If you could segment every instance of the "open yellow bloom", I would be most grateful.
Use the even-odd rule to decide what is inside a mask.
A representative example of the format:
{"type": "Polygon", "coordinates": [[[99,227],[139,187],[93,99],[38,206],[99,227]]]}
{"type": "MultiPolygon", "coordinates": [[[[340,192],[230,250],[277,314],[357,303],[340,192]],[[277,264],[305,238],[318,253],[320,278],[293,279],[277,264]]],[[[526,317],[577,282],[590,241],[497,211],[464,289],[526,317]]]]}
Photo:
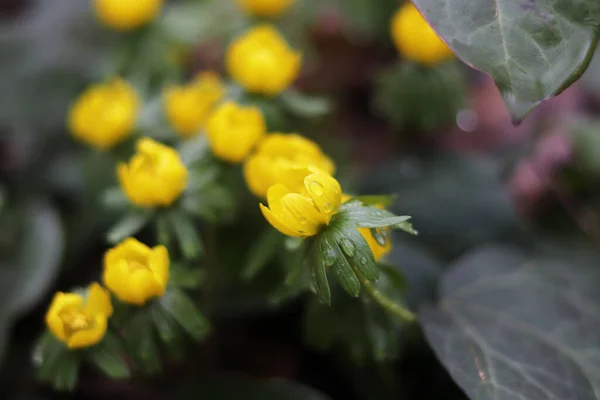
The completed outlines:
{"type": "Polygon", "coordinates": [[[178,153],[172,148],[147,138],[137,140],[136,147],[137,152],[133,155],[128,164],[120,163],[117,170],[121,188],[132,203],[141,207],[167,206],[174,202],[185,189],[188,183],[188,171],[182,162],[178,153]]]}
{"type": "Polygon", "coordinates": [[[266,133],[266,124],[263,116],[259,108],[254,106],[242,106],[232,102],[226,102],[219,106],[212,114],[207,122],[206,131],[209,144],[213,153],[218,157],[229,162],[236,163],[242,162],[253,148],[263,137],[266,133]]]}
{"type": "Polygon", "coordinates": [[[109,82],[93,85],[83,92],[71,107],[68,118],[68,125],[73,136],[98,149],[109,149],[129,137],[133,131],[136,123],[141,101],[134,88],[127,82],[121,79],[115,79],[109,82]]]}
{"type": "Polygon", "coordinates": [[[304,189],[300,192],[293,192],[282,184],[276,184],[270,187],[267,193],[268,208],[260,203],[260,208],[264,216],[271,225],[285,235],[296,237],[306,237],[316,235],[324,225],[327,225],[340,206],[342,194],[340,186],[337,180],[329,175],[313,168],[309,168],[310,173],[304,178],[304,189]]]}
{"type": "Polygon", "coordinates": [[[137,305],[144,305],[149,299],[164,295],[169,278],[170,261],[167,249],[163,246],[158,246],[151,248],[133,238],[128,238],[115,247],[105,252],[104,261],[103,281],[107,288],[121,301],[137,305]]]}
{"type": "Polygon", "coordinates": [[[281,183],[296,193],[302,190],[307,167],[312,166],[330,175],[334,173],[335,165],[321,150],[317,144],[308,139],[296,134],[287,134],[275,133],[269,135],[258,145],[256,150],[247,160],[244,165],[244,176],[250,190],[258,197],[266,198],[268,188],[277,183],[281,183]]]}
{"type": "MultiPolygon", "coordinates": [[[[379,244],[375,239],[372,234],[370,228],[357,228],[367,243],[374,257],[375,261],[379,261],[380,260],[391,251],[391,241],[387,237],[384,245],[379,244]]],[[[344,194],[342,196],[342,204],[351,199],[351,196],[344,194]]],[[[389,234],[390,230],[389,228],[382,228],[383,232],[386,236],[389,234]]],[[[383,205],[377,205],[375,207],[382,209],[384,208],[383,205]]]]}
{"type": "Polygon", "coordinates": [[[58,339],[66,344],[68,348],[74,349],[92,346],[100,342],[106,333],[108,319],[112,314],[113,310],[109,293],[97,283],[93,283],[88,287],[86,299],[79,293],[66,293],[60,292],[56,293],[46,314],[45,318],[48,328],[58,339]]]}
{"type": "Polygon", "coordinates": [[[211,112],[217,103],[221,100],[225,93],[225,88],[220,78],[216,73],[210,72],[203,72],[198,75],[195,80],[186,85],[180,86],[174,86],[166,88],[163,94],[163,101],[166,115],[169,122],[178,134],[185,138],[191,137],[199,132],[211,112]]]}
{"type": "Polygon", "coordinates": [[[448,46],[444,43],[421,15],[418,10],[410,1],[401,6],[394,16],[392,21],[391,32],[394,43],[401,54],[408,59],[426,65],[434,65],[443,61],[450,57],[452,53],[448,46]]]}
{"type": "Polygon", "coordinates": [[[294,0],[237,0],[237,4],[247,13],[259,17],[276,17],[287,11],[294,2],[294,0]]]}
{"type": "Polygon", "coordinates": [[[94,0],[94,5],[97,18],[104,24],[117,30],[130,30],[141,26],[155,19],[163,6],[164,0],[94,0]]]}
{"type": "Polygon", "coordinates": [[[226,64],[229,75],[249,92],[270,95],[277,95],[288,87],[297,77],[300,69],[301,61],[300,53],[291,50],[288,45],[275,28],[269,25],[261,25],[252,29],[231,43],[226,52],[226,64]]]}

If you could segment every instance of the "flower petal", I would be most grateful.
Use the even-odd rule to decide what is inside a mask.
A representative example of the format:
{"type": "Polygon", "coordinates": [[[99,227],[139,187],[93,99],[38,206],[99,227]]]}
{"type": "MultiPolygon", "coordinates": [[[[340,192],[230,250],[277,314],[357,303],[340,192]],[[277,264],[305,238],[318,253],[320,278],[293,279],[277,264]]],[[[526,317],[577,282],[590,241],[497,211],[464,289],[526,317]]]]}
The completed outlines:
{"type": "Polygon", "coordinates": [[[318,209],[325,218],[325,223],[329,223],[332,215],[336,213],[341,203],[342,195],[341,187],[336,179],[322,172],[318,172],[310,175],[305,178],[304,183],[306,190],[316,205],[318,209]]]}
{"type": "Polygon", "coordinates": [[[169,278],[169,271],[170,263],[168,251],[165,246],[160,245],[154,247],[150,256],[148,263],[149,268],[157,282],[163,289],[166,288],[169,278]]]}
{"type": "Polygon", "coordinates": [[[290,193],[281,198],[282,214],[280,217],[283,223],[303,236],[311,236],[317,233],[321,225],[325,224],[324,218],[316,208],[314,203],[308,197],[295,193],[290,193]]]}
{"type": "Polygon", "coordinates": [[[94,319],[89,329],[81,330],[74,332],[67,342],[67,347],[71,349],[83,348],[95,345],[102,340],[107,330],[107,317],[101,314],[94,317],[94,319]]]}
{"type": "Polygon", "coordinates": [[[113,312],[113,309],[109,293],[101,286],[95,282],[88,287],[88,291],[86,305],[86,310],[89,314],[94,316],[101,314],[107,317],[111,316],[113,312]]]}
{"type": "Polygon", "coordinates": [[[266,207],[262,204],[259,204],[262,213],[266,220],[276,229],[285,235],[295,237],[300,237],[304,235],[295,231],[286,226],[270,209],[266,207]]]}
{"type": "Polygon", "coordinates": [[[84,301],[82,296],[78,294],[58,292],[56,293],[46,314],[45,320],[50,331],[56,336],[63,341],[67,340],[64,332],[62,320],[60,319],[59,314],[64,307],[69,307],[78,308],[83,306],[84,301]]]}

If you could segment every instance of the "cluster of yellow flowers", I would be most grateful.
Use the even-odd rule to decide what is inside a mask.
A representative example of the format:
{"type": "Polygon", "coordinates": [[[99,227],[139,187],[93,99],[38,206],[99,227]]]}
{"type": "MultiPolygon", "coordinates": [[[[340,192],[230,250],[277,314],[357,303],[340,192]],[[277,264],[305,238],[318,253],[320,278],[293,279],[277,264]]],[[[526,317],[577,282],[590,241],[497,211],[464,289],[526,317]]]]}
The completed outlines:
{"type": "Polygon", "coordinates": [[[84,348],[97,344],[106,334],[109,319],[113,312],[110,292],[116,296],[120,301],[139,306],[144,304],[150,299],[162,296],[165,292],[169,276],[169,269],[170,263],[167,249],[163,246],[157,246],[152,249],[133,238],[128,238],[120,244],[106,252],[104,259],[103,281],[107,289],[96,283],[92,283],[87,289],[85,294],[60,292],[56,293],[46,314],[46,322],[50,331],[70,349],[84,348]]]}

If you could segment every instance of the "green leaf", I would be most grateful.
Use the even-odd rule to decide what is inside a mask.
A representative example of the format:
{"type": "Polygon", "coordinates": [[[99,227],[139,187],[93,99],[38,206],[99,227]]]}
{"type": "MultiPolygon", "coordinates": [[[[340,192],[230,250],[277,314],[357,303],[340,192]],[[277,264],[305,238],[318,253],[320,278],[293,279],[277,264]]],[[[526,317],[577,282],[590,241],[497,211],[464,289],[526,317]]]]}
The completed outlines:
{"type": "Polygon", "coordinates": [[[246,280],[251,280],[272,260],[275,255],[282,247],[284,237],[276,230],[268,226],[266,229],[253,244],[247,257],[246,266],[242,272],[242,278],[246,280]]]}
{"type": "Polygon", "coordinates": [[[210,325],[208,321],[204,316],[197,308],[187,295],[180,291],[175,289],[171,289],[160,299],[160,303],[164,310],[179,323],[182,328],[195,340],[200,341],[210,332],[210,325]]]}
{"type": "Polygon", "coordinates": [[[63,351],[53,367],[52,371],[48,373],[48,381],[51,382],[55,389],[62,391],[73,391],[76,385],[81,361],[76,352],[70,351],[63,351]]]}
{"type": "Polygon", "coordinates": [[[129,212],[118,222],[110,229],[106,236],[108,242],[112,244],[116,244],[129,237],[133,236],[137,233],[147,224],[154,213],[154,210],[135,210],[129,212]]]}
{"type": "Polygon", "coordinates": [[[41,380],[51,382],[55,371],[61,357],[68,350],[50,331],[45,331],[43,335],[39,338],[34,351],[33,360],[38,370],[38,375],[41,380]]]}
{"type": "Polygon", "coordinates": [[[360,282],[339,246],[335,241],[333,237],[331,237],[325,233],[321,233],[324,235],[322,242],[324,249],[323,262],[329,268],[344,290],[353,297],[359,297],[361,287],[360,282]]]}
{"type": "Polygon", "coordinates": [[[346,224],[342,226],[331,225],[329,232],[331,232],[331,240],[335,241],[350,264],[359,271],[367,280],[374,281],[379,278],[379,272],[372,253],[367,243],[356,227],[351,224],[346,224]]]}
{"type": "Polygon", "coordinates": [[[299,92],[293,89],[288,89],[281,94],[281,99],[285,107],[293,114],[300,117],[309,119],[321,117],[331,112],[331,104],[327,98],[310,96],[299,92]]]}
{"type": "Polygon", "coordinates": [[[354,196],[349,200],[345,202],[356,200],[360,202],[365,205],[372,206],[376,206],[386,207],[392,205],[397,196],[395,195],[364,195],[360,196],[354,196]]]}
{"type": "Polygon", "coordinates": [[[562,254],[554,246],[551,251],[530,255],[510,247],[488,246],[473,251],[458,261],[443,278],[440,285],[440,300],[439,305],[422,307],[420,320],[428,341],[453,378],[470,398],[479,400],[508,399],[538,400],[557,399],[598,400],[600,392],[600,333],[598,329],[600,310],[598,287],[600,280],[600,258],[597,253],[584,253],[570,249],[562,254]]]}
{"type": "Polygon", "coordinates": [[[130,206],[130,202],[123,192],[120,187],[112,187],[107,189],[102,193],[102,197],[101,202],[104,207],[112,209],[125,209],[130,206]]]}
{"type": "Polygon", "coordinates": [[[109,332],[105,337],[102,342],[90,349],[86,353],[89,359],[97,368],[105,373],[109,377],[113,379],[125,379],[130,377],[131,375],[129,367],[123,358],[124,350],[120,342],[119,344],[120,339],[109,332]]]}
{"type": "Polygon", "coordinates": [[[149,310],[145,308],[141,308],[137,310],[126,328],[125,335],[125,339],[128,347],[135,358],[139,367],[145,372],[149,374],[159,373],[162,367],[161,362],[160,353],[155,341],[153,328],[154,324],[149,310]]]}
{"type": "Polygon", "coordinates": [[[600,32],[600,3],[595,0],[540,0],[524,2],[509,0],[477,1],[465,0],[414,0],[415,4],[434,28],[464,62],[491,75],[495,81],[514,120],[519,121],[536,105],[561,92],[577,79],[587,67],[597,43],[600,32]]]}
{"type": "Polygon", "coordinates": [[[205,271],[197,267],[190,267],[179,264],[172,264],[170,270],[168,285],[174,287],[190,289],[199,287],[204,282],[205,278],[205,271]]]}
{"type": "Polygon", "coordinates": [[[311,250],[310,267],[312,280],[314,281],[316,292],[321,302],[330,305],[331,303],[331,292],[328,281],[326,271],[327,265],[332,261],[326,260],[329,254],[327,242],[324,240],[325,236],[321,234],[314,238],[311,244],[311,250]]]}
{"type": "Polygon", "coordinates": [[[183,341],[180,325],[168,314],[164,311],[160,304],[156,304],[151,308],[151,313],[153,321],[161,341],[165,344],[168,349],[170,356],[176,359],[182,359],[184,354],[183,341]]]}
{"type": "Polygon", "coordinates": [[[171,212],[169,215],[171,225],[179,244],[181,250],[185,258],[189,260],[193,260],[198,258],[204,254],[204,247],[203,243],[192,220],[183,214],[178,212],[171,212]]]}
{"type": "Polygon", "coordinates": [[[407,225],[406,222],[412,217],[408,216],[398,216],[388,211],[372,206],[364,205],[357,201],[350,201],[343,204],[340,208],[340,212],[334,216],[333,223],[335,224],[336,219],[351,221],[356,227],[367,228],[378,228],[390,226],[394,228],[407,229],[407,225]]]}

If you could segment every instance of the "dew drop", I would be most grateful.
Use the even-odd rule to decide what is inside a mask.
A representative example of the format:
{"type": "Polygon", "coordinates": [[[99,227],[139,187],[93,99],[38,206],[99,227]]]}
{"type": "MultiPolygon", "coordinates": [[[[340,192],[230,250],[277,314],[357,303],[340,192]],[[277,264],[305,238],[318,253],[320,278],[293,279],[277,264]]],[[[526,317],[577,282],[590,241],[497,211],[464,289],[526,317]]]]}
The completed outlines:
{"type": "Polygon", "coordinates": [[[387,242],[387,236],[385,231],[380,228],[375,228],[370,230],[373,238],[380,246],[385,246],[387,242]]]}
{"type": "Polygon", "coordinates": [[[323,211],[327,213],[331,212],[333,207],[331,203],[329,202],[325,202],[323,206],[323,211]]]}
{"type": "Polygon", "coordinates": [[[329,267],[335,264],[336,260],[336,255],[334,251],[332,249],[328,248],[322,255],[323,259],[323,263],[325,267],[329,267]]]}
{"type": "Polygon", "coordinates": [[[321,183],[314,181],[310,181],[308,187],[310,192],[313,194],[317,196],[321,196],[323,194],[324,190],[323,186],[321,183]]]}
{"type": "Polygon", "coordinates": [[[297,220],[302,224],[306,224],[307,223],[307,219],[305,217],[301,217],[297,220]]]}
{"type": "Polygon", "coordinates": [[[366,265],[368,261],[368,259],[367,258],[363,256],[362,258],[361,256],[360,262],[361,264],[366,265]]]}
{"type": "Polygon", "coordinates": [[[349,239],[345,238],[341,238],[338,242],[342,249],[345,254],[349,257],[354,257],[356,253],[356,249],[355,246],[349,239]]]}

